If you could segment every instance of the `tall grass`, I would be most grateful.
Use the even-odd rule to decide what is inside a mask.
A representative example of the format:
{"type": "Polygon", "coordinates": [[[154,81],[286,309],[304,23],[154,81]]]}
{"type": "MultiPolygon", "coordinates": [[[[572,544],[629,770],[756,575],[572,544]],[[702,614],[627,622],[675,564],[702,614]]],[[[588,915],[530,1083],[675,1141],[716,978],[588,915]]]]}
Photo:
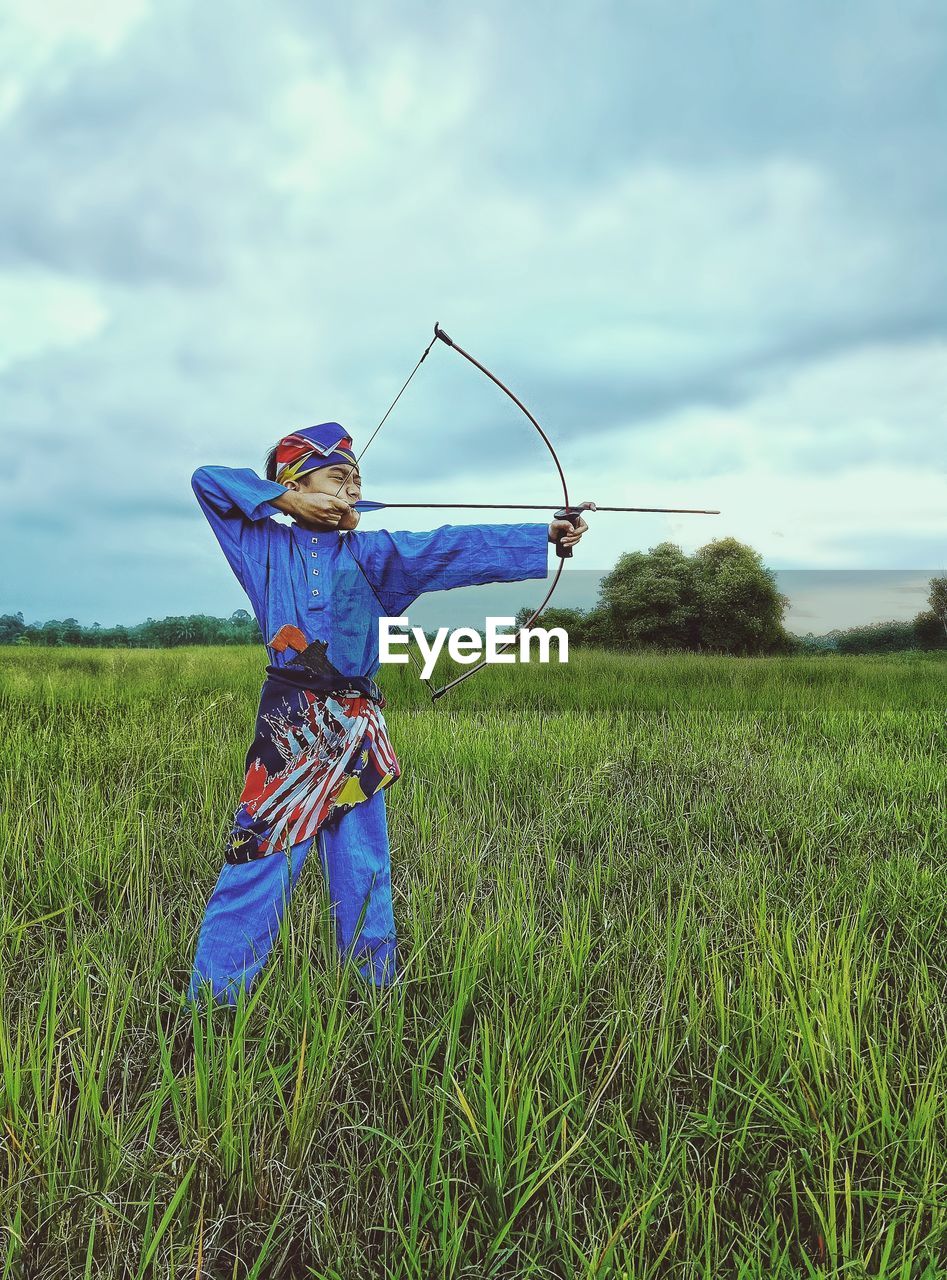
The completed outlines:
{"type": "Polygon", "coordinates": [[[191,1013],[182,1003],[202,910],[220,867],[262,681],[262,651],[186,648],[173,651],[0,650],[0,964],[0,1275],[384,1278],[473,1277],[933,1277],[947,1274],[947,895],[946,664],[933,658],[736,660],[575,654],[569,666],[488,668],[432,707],[407,670],[383,668],[388,720],[405,774],[387,798],[403,986],[377,992],[338,960],[318,860],[309,860],[269,965],[237,1009],[191,1013]]]}

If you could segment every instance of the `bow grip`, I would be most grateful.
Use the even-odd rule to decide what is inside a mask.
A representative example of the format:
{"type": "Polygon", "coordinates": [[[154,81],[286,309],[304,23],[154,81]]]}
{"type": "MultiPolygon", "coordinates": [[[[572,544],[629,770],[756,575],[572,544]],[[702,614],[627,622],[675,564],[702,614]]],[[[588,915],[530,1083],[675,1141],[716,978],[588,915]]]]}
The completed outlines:
{"type": "MultiPolygon", "coordinates": [[[[564,519],[569,521],[573,528],[577,527],[577,523],[581,516],[581,509],[569,507],[560,509],[554,512],[554,518],[558,520],[564,519]]],[[[561,542],[557,540],[555,544],[557,556],[561,559],[572,558],[573,551],[571,546],[563,546],[561,542]]]]}

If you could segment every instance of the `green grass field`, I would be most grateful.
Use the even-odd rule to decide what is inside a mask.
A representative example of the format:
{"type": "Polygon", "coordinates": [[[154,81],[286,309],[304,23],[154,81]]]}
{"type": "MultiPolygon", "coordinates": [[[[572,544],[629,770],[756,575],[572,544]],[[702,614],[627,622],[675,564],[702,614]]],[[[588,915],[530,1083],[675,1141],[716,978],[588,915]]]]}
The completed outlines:
{"type": "Polygon", "coordinates": [[[744,660],[575,654],[569,666],[488,669],[432,707],[408,669],[383,668],[391,732],[405,775],[389,794],[394,895],[405,986],[377,993],[337,961],[318,860],[310,858],[270,965],[240,1008],[193,1015],[182,1003],[198,928],[239,793],[265,659],[261,650],[96,651],[1,649],[0,927],[2,933],[0,1275],[58,1277],[516,1278],[882,1276],[910,1280],[947,1275],[947,663],[934,657],[744,660]]]}

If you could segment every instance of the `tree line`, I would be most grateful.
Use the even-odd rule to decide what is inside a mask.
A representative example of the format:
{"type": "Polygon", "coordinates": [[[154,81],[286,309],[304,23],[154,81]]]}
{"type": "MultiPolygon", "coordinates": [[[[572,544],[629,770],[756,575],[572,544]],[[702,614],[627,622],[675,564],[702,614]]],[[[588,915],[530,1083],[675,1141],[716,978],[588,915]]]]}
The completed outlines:
{"type": "MultiPolygon", "coordinates": [[[[947,649],[947,576],[931,578],[927,609],[908,622],[885,622],[801,637],[786,631],[782,620],[790,600],[778,591],[774,572],[765,568],[758,552],[732,538],[716,540],[688,555],[673,543],[664,542],[646,552],[626,552],[601,582],[597,604],[590,610],[551,608],[542,613],[541,625],[565,627],[572,643],[619,650],[699,651],[749,656],[800,652],[883,653],[905,650],[947,649]]],[[[0,615],[0,644],[126,648],[166,648],[184,645],[253,645],[265,643],[258,624],[246,609],[238,609],[225,620],[202,614],[153,619],[131,626],[85,627],[73,618],[26,624],[21,613],[0,615]]],[[[532,611],[526,607],[516,616],[519,626],[528,620],[532,611]]]]}
{"type": "Polygon", "coordinates": [[[36,623],[25,623],[22,612],[0,615],[0,644],[58,647],[65,646],[120,648],[168,648],[183,645],[253,645],[263,643],[262,633],[255,619],[247,610],[238,609],[228,618],[217,618],[205,614],[167,617],[162,619],[149,618],[140,624],[103,627],[97,622],[86,628],[74,618],[36,623]]]}

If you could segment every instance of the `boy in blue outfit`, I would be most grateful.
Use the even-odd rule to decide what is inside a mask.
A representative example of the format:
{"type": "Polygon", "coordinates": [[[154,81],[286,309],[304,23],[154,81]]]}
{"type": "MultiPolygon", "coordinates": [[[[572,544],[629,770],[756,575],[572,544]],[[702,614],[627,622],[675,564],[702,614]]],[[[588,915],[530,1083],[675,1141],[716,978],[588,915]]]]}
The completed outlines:
{"type": "Polygon", "coordinates": [[[427,532],[357,532],[361,483],[351,438],[338,423],[324,423],[290,434],[269,452],[265,480],[249,468],[199,467],[192,476],[193,490],[233,570],[249,598],[267,645],[268,658],[254,740],[247,754],[245,782],[222,867],[200,928],[187,999],[195,1004],[208,983],[215,1000],[235,1004],[240,984],[249,986],[268,958],[288,900],[311,848],[316,844],[330,897],[340,954],[352,957],[361,976],[377,985],[389,984],[398,974],[384,791],[401,774],[381,711],[385,699],[372,678],[378,668],[378,617],[402,615],[421,593],[457,587],[546,577],[549,541],[576,542],[585,530],[566,523],[446,526],[427,532]],[[272,518],[279,511],[292,516],[292,525],[272,518]]]}

